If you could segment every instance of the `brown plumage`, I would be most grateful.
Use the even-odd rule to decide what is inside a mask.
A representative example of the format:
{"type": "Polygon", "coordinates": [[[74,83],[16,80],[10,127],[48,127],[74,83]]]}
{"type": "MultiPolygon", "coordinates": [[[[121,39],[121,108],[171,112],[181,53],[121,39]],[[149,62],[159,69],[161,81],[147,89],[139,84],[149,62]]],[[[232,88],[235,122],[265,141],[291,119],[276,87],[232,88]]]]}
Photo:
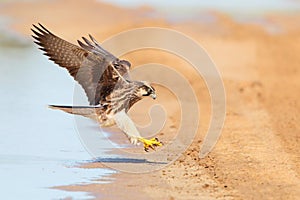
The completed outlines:
{"type": "Polygon", "coordinates": [[[49,59],[53,61],[60,66],[66,68],[76,81],[78,81],[85,91],[91,106],[99,104],[101,100],[105,99],[105,96],[111,93],[119,79],[117,71],[121,76],[129,72],[130,64],[128,61],[120,60],[102,48],[90,34],[90,37],[93,43],[87,39],[83,37],[85,44],[80,41],[77,41],[81,47],[70,43],[58,37],[52,33],[39,23],[40,27],[33,25],[35,29],[31,29],[34,33],[33,38],[35,39],[35,43],[41,46],[41,50],[45,51],[45,55],[49,57],[49,59]],[[117,72],[113,70],[112,65],[116,68],[117,72]]]}
{"type": "Polygon", "coordinates": [[[101,47],[99,43],[89,34],[90,41],[82,36],[84,43],[78,40],[79,46],[70,43],[58,37],[44,27],[40,23],[39,26],[35,25],[32,27],[34,42],[39,45],[41,50],[45,52],[44,54],[61,67],[66,68],[70,74],[83,88],[88,98],[90,106],[60,106],[50,105],[51,108],[61,110],[73,114],[81,115],[98,121],[101,126],[110,126],[116,123],[130,139],[132,143],[136,143],[141,140],[146,147],[153,147],[160,144],[150,140],[146,140],[141,137],[130,118],[126,114],[131,107],[145,96],[151,96],[154,100],[156,97],[155,90],[150,84],[144,81],[132,81],[129,77],[129,70],[131,65],[128,61],[119,59],[101,47]]]}

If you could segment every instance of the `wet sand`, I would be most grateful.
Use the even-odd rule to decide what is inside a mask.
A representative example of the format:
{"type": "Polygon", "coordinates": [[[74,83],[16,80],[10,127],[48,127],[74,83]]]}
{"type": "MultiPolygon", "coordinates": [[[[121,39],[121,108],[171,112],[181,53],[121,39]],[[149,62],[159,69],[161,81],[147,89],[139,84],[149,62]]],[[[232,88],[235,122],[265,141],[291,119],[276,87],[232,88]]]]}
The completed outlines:
{"type": "MultiPolygon", "coordinates": [[[[205,48],[220,70],[225,85],[227,101],[227,109],[226,120],[221,137],[213,151],[204,159],[198,159],[199,147],[207,130],[211,113],[210,108],[209,94],[203,80],[198,80],[191,71],[180,69],[188,63],[182,63],[178,69],[184,72],[189,79],[191,84],[197,91],[197,98],[202,109],[200,127],[193,143],[183,155],[175,162],[159,171],[143,174],[118,173],[113,175],[114,182],[110,184],[97,184],[62,186],[58,188],[65,190],[90,192],[98,199],[228,199],[295,199],[300,196],[300,177],[299,147],[300,133],[300,105],[299,100],[300,82],[299,75],[300,29],[299,24],[300,16],[279,14],[267,16],[268,21],[276,26],[280,31],[276,33],[269,33],[263,26],[255,24],[239,24],[224,14],[213,13],[217,20],[211,24],[195,22],[170,23],[162,19],[151,19],[144,16],[144,12],[152,12],[149,8],[131,9],[122,9],[114,6],[83,1],[73,4],[66,0],[57,2],[53,1],[46,3],[13,3],[1,8],[1,12],[15,19],[12,23],[12,28],[22,34],[30,35],[29,28],[32,23],[41,22],[51,28],[56,33],[68,40],[74,42],[87,32],[92,33],[101,41],[113,34],[135,27],[154,26],[171,28],[182,32],[196,40],[205,48]]],[[[176,67],[179,61],[173,56],[150,50],[146,53],[134,52],[124,56],[136,66],[148,62],[156,62],[176,67]]],[[[170,102],[170,107],[174,106],[174,113],[168,116],[169,121],[159,137],[164,141],[168,141],[168,133],[178,126],[176,119],[178,114],[176,105],[170,102]]],[[[138,107],[150,105],[149,101],[143,101],[133,108],[132,112],[137,120],[142,114],[138,107]]],[[[87,168],[104,167],[102,163],[92,163],[81,167],[87,168]]],[[[127,163],[116,163],[116,165],[127,165],[127,163]]],[[[141,167],[138,162],[135,167],[141,167]]]]}

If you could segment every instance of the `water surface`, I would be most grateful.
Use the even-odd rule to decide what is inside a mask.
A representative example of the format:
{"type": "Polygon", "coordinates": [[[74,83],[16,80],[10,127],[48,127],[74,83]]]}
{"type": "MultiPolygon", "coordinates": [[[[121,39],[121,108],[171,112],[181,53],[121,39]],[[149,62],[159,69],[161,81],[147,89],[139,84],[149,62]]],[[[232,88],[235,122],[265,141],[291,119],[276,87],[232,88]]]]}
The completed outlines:
{"type": "Polygon", "coordinates": [[[72,104],[74,81],[69,76],[66,71],[57,67],[44,56],[34,45],[11,46],[7,45],[0,44],[0,59],[1,63],[0,70],[0,124],[0,177],[1,199],[60,199],[68,197],[75,199],[88,199],[92,197],[82,192],[68,192],[52,189],[50,187],[65,185],[82,184],[86,184],[95,182],[100,183],[99,178],[114,172],[112,170],[102,169],[86,169],[75,167],[79,162],[81,163],[91,159],[91,157],[83,147],[77,134],[75,129],[73,116],[57,111],[49,110],[46,104],[72,104]]]}

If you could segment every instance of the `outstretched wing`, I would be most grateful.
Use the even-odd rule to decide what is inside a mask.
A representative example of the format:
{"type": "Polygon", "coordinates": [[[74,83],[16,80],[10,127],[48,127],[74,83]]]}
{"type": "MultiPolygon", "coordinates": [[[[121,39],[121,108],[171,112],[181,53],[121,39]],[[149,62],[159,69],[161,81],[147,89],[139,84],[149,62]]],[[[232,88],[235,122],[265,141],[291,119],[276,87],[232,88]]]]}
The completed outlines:
{"type": "Polygon", "coordinates": [[[83,37],[85,43],[78,41],[80,47],[70,43],[58,37],[48,30],[43,26],[40,23],[39,26],[33,25],[35,29],[31,29],[35,35],[31,36],[35,39],[35,43],[38,44],[48,57],[57,64],[62,67],[67,69],[74,78],[84,89],[90,103],[90,105],[97,105],[109,95],[113,90],[118,81],[126,81],[123,76],[129,72],[130,64],[127,60],[120,60],[107,51],[103,49],[93,37],[89,34],[90,40],[83,37]]]}
{"type": "Polygon", "coordinates": [[[139,140],[139,138],[142,138],[134,123],[130,118],[125,112],[124,110],[120,112],[119,112],[114,115],[114,119],[116,123],[117,126],[123,131],[133,144],[137,144],[139,140]]]}

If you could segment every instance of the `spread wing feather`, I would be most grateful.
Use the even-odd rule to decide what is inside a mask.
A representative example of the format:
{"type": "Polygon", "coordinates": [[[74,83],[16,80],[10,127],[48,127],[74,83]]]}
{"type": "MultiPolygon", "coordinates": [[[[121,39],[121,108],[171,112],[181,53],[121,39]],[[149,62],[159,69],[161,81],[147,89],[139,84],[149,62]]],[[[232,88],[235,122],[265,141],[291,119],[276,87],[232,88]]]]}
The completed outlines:
{"type": "Polygon", "coordinates": [[[44,27],[43,25],[39,24],[39,26],[34,25],[32,30],[35,35],[31,36],[35,39],[35,43],[39,45],[41,50],[43,50],[48,57],[58,65],[68,70],[70,74],[84,89],[90,103],[90,105],[97,105],[103,101],[113,90],[118,81],[125,78],[121,77],[129,73],[130,64],[128,61],[120,60],[104,49],[99,44],[91,35],[89,35],[90,39],[82,38],[86,44],[78,40],[79,46],[72,44],[58,37],[44,27]]]}

